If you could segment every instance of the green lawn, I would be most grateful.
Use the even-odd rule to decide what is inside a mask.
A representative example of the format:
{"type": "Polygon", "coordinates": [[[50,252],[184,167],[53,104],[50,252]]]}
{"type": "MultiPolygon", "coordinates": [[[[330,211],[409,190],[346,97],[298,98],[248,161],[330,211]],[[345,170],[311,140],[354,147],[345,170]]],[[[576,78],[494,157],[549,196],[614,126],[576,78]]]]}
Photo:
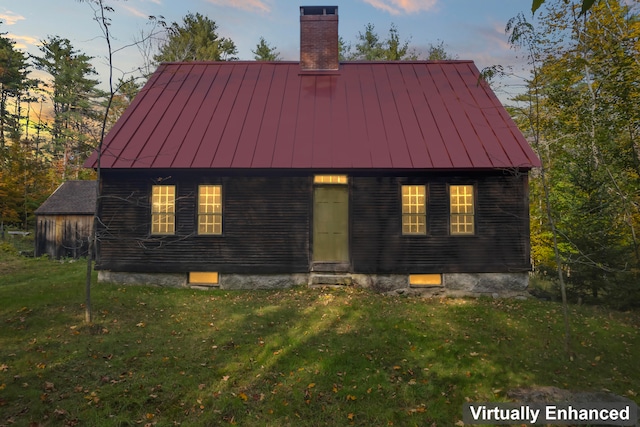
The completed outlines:
{"type": "Polygon", "coordinates": [[[153,425],[211,426],[233,424],[244,426],[448,426],[461,425],[463,401],[505,401],[507,391],[516,387],[548,385],[577,390],[608,390],[640,402],[640,331],[640,312],[618,312],[596,307],[571,306],[573,362],[563,352],[561,306],[552,302],[481,299],[426,299],[415,297],[389,297],[354,288],[324,289],[302,287],[277,291],[203,291],[95,284],[92,289],[95,324],[84,325],[84,262],[63,263],[40,259],[25,259],[0,251],[0,425],[84,426],[153,425]]]}

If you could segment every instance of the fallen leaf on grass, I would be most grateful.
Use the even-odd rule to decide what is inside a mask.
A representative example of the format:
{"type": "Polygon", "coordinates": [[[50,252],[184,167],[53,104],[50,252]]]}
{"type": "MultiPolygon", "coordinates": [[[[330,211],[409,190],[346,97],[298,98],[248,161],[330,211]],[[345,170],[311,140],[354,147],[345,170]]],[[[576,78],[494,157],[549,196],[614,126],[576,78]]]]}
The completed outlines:
{"type": "Polygon", "coordinates": [[[1,364],[0,367],[0,371],[5,372],[8,370],[9,366],[5,364],[1,364]]]}

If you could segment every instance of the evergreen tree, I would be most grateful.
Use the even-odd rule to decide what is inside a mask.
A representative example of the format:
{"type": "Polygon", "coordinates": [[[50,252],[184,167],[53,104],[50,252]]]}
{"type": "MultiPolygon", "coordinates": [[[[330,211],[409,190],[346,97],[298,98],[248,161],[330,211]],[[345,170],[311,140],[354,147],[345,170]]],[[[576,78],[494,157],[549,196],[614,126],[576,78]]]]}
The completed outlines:
{"type": "Polygon", "coordinates": [[[20,117],[19,101],[27,87],[29,82],[27,78],[28,70],[27,58],[25,54],[15,48],[15,42],[6,37],[0,33],[0,149],[4,149],[8,135],[12,135],[14,138],[19,135],[20,117]],[[12,98],[16,107],[13,113],[9,110],[9,100],[12,98]]]}
{"type": "Polygon", "coordinates": [[[231,39],[220,37],[217,32],[218,26],[214,21],[200,14],[186,14],[181,25],[175,22],[167,29],[167,38],[159,49],[159,53],[154,56],[154,60],[158,62],[207,61],[236,60],[237,48],[231,39]]]}
{"type": "Polygon", "coordinates": [[[62,179],[66,179],[70,168],[77,174],[83,159],[94,145],[95,138],[92,134],[96,124],[97,117],[95,108],[97,100],[103,95],[97,88],[99,81],[90,77],[97,74],[90,62],[92,58],[74,49],[69,40],[54,36],[42,42],[41,50],[42,56],[33,58],[36,68],[47,72],[53,79],[49,86],[49,95],[54,107],[54,118],[50,131],[53,141],[52,154],[60,159],[62,171],[62,179]]]}
{"type": "Polygon", "coordinates": [[[275,46],[271,46],[265,41],[264,37],[260,37],[260,42],[256,45],[256,49],[251,51],[254,55],[254,59],[258,61],[277,61],[281,60],[280,55],[275,46]]]}

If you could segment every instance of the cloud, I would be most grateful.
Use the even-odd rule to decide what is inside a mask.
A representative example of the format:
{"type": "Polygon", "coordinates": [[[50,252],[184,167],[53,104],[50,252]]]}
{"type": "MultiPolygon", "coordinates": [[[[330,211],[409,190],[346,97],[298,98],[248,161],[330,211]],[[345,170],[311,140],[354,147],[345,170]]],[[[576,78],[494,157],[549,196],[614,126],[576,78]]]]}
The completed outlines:
{"type": "Polygon", "coordinates": [[[5,35],[7,38],[16,42],[15,47],[19,49],[26,49],[28,45],[36,46],[40,44],[40,40],[34,37],[28,36],[21,36],[9,33],[5,35]]]}
{"type": "Polygon", "coordinates": [[[233,7],[251,12],[268,13],[271,11],[270,1],[258,0],[235,0],[231,2],[227,0],[206,0],[210,3],[222,6],[233,7]]]}
{"type": "Polygon", "coordinates": [[[417,13],[423,11],[428,11],[434,8],[439,0],[362,0],[365,2],[376,8],[387,12],[393,15],[417,13]]]}
{"type": "Polygon", "coordinates": [[[131,6],[130,6],[123,4],[118,5],[123,8],[125,10],[130,14],[134,16],[143,18],[147,18],[150,16],[149,15],[131,6]]]}
{"type": "Polygon", "coordinates": [[[0,21],[1,21],[7,25],[13,25],[17,23],[17,22],[21,20],[25,20],[25,16],[18,15],[10,11],[6,11],[5,13],[0,13],[0,21]]]}

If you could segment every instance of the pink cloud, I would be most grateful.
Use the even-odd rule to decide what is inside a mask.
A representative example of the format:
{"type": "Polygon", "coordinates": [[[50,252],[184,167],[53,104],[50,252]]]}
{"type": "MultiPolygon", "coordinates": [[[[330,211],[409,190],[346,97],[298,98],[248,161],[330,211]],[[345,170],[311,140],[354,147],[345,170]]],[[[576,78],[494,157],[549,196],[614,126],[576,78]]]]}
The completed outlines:
{"type": "Polygon", "coordinates": [[[393,15],[416,13],[433,9],[436,5],[438,0],[362,0],[376,8],[387,12],[393,15]]]}
{"type": "Polygon", "coordinates": [[[258,0],[235,0],[231,2],[227,0],[208,0],[208,2],[222,6],[232,7],[252,12],[267,13],[271,11],[271,7],[268,1],[258,0]]]}

